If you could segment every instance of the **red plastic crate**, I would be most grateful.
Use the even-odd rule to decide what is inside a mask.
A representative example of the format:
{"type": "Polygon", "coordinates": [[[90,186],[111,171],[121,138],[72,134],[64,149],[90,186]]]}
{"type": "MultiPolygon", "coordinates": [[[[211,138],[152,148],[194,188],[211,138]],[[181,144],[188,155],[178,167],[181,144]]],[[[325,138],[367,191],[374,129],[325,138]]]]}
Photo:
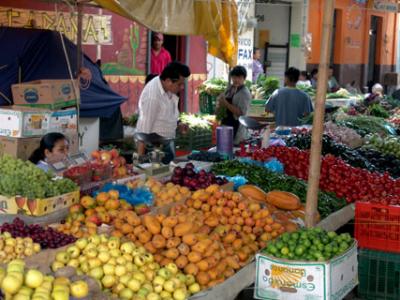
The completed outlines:
{"type": "Polygon", "coordinates": [[[368,203],[369,202],[356,202],[355,217],[355,236],[358,241],[359,247],[369,249],[400,253],[400,206],[392,206],[368,203]]]}

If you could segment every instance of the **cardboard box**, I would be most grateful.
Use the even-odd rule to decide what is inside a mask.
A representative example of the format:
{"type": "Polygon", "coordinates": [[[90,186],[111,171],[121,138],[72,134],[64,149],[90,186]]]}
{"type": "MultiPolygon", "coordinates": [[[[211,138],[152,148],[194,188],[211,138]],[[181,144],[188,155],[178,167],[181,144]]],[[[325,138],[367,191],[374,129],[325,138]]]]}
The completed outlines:
{"type": "Polygon", "coordinates": [[[254,297],[257,299],[278,299],[287,300],[310,299],[340,300],[344,298],[358,283],[357,246],[356,241],[344,254],[326,262],[320,262],[292,261],[273,257],[261,254],[256,254],[256,275],[254,297]]]}
{"type": "Polygon", "coordinates": [[[41,138],[40,137],[26,138],[1,137],[0,137],[0,155],[4,154],[8,154],[15,158],[24,160],[28,160],[31,155],[35,149],[39,147],[41,138]]]}
{"type": "Polygon", "coordinates": [[[47,110],[13,106],[11,107],[0,108],[0,136],[19,137],[28,137],[41,136],[48,132],[50,117],[50,112],[47,110]]]}
{"type": "Polygon", "coordinates": [[[79,202],[80,196],[79,190],[73,192],[54,197],[43,199],[38,199],[28,200],[23,197],[10,197],[0,196],[0,214],[21,214],[19,213],[35,216],[42,216],[67,207],[79,202]]]}
{"type": "Polygon", "coordinates": [[[75,108],[71,108],[73,109],[68,109],[55,111],[51,113],[49,127],[49,132],[59,132],[64,134],[69,133],[77,133],[78,128],[77,115],[77,109],[75,108]]]}
{"type": "Polygon", "coordinates": [[[54,110],[68,107],[75,106],[77,102],[77,98],[75,94],[72,82],[69,80],[39,80],[12,85],[12,91],[14,104],[28,106],[38,108],[42,108],[54,110]]]}

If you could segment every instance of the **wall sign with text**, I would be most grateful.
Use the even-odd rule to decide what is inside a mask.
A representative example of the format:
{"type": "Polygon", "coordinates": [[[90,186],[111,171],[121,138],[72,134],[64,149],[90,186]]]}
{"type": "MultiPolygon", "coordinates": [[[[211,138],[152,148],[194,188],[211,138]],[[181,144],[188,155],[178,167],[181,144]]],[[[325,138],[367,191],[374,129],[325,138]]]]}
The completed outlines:
{"type": "MultiPolygon", "coordinates": [[[[76,42],[77,36],[77,14],[69,12],[58,12],[27,9],[21,9],[6,7],[0,7],[0,26],[17,27],[29,28],[46,29],[59,31],[72,41],[76,42]]],[[[83,14],[83,22],[82,43],[88,45],[110,45],[113,43],[111,25],[112,15],[83,14]]]]}

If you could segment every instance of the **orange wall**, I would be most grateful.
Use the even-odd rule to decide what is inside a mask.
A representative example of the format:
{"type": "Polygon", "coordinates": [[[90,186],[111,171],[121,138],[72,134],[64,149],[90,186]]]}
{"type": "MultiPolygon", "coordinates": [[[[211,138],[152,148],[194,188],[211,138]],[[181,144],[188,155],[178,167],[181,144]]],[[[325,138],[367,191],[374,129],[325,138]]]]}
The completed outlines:
{"type": "MultiPolygon", "coordinates": [[[[367,9],[367,4],[355,4],[355,0],[336,0],[335,8],[338,9],[339,21],[337,25],[334,54],[334,64],[368,64],[369,38],[370,19],[372,15],[382,17],[382,36],[378,38],[378,57],[375,64],[384,65],[396,65],[396,29],[397,15],[394,13],[384,13],[367,9]]],[[[312,50],[308,60],[308,64],[318,64],[320,53],[320,41],[322,29],[323,7],[324,0],[310,0],[309,11],[309,21],[308,30],[312,35],[312,50]]]]}

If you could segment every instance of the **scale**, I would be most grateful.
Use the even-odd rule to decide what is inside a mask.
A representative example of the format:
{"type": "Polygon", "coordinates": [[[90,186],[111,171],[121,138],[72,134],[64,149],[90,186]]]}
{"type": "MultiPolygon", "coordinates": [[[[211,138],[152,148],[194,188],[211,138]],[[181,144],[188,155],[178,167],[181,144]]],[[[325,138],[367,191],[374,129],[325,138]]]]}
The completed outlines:
{"type": "Polygon", "coordinates": [[[165,153],[162,150],[163,145],[170,143],[174,139],[168,139],[161,136],[155,133],[148,134],[142,133],[136,133],[135,137],[137,140],[142,142],[153,147],[152,151],[142,156],[137,153],[133,153],[132,159],[133,161],[133,165],[144,172],[148,176],[153,176],[162,177],[170,175],[170,166],[162,163],[162,159],[165,157],[165,153]]]}
{"type": "Polygon", "coordinates": [[[269,141],[269,123],[261,123],[256,120],[253,118],[246,116],[240,116],[239,119],[240,124],[246,128],[251,134],[251,137],[245,141],[240,144],[242,154],[244,152],[246,152],[246,148],[248,148],[251,152],[258,149],[262,147],[263,142],[264,132],[268,132],[268,136],[267,138],[269,141]]]}

